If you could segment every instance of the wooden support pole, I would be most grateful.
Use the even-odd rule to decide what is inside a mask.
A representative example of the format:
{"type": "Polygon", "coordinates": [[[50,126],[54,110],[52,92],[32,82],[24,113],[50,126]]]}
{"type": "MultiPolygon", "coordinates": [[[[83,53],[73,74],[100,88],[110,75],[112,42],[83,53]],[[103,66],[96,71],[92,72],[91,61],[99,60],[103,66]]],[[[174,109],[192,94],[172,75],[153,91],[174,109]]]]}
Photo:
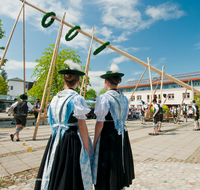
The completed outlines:
{"type": "Polygon", "coordinates": [[[90,59],[92,46],[94,34],[94,28],[93,26],[92,37],[90,45],[90,48],[88,54],[87,62],[86,67],[86,72],[85,81],[84,96],[83,97],[85,98],[87,86],[88,74],[90,59]]]}
{"type": "MultiPolygon", "coordinates": [[[[119,49],[111,45],[108,45],[107,47],[132,60],[144,66],[144,67],[148,67],[148,64],[141,60],[119,49]]],[[[163,72],[163,76],[176,83],[188,89],[188,90],[192,90],[192,87],[181,81],[163,72]]],[[[26,1],[25,3],[30,6],[45,14],[47,13],[47,12],[31,4],[26,1]]],[[[82,30],[78,29],[76,29],[77,31],[90,38],[92,38],[92,35],[82,30]]],[[[150,66],[150,69],[155,72],[159,74],[160,76],[162,73],[162,71],[152,66],[150,66]]],[[[104,44],[105,42],[99,39],[94,36],[93,39],[94,40],[100,43],[100,44],[104,44]]],[[[65,21],[63,23],[71,28],[75,27],[74,26],[70,24],[65,21]]],[[[61,22],[61,19],[55,16],[50,16],[53,18],[61,22]]],[[[194,92],[195,92],[200,95],[200,91],[198,89],[194,88],[194,92]]]]}
{"type": "MultiPolygon", "coordinates": [[[[51,72],[52,71],[52,67],[53,65],[54,59],[56,52],[56,45],[54,48],[54,50],[52,58],[50,65],[49,70],[47,77],[46,83],[45,86],[43,93],[41,104],[40,109],[42,109],[44,104],[46,94],[49,81],[51,72]]],[[[40,120],[41,116],[41,112],[39,112],[38,117],[36,123],[35,129],[34,131],[33,140],[37,139],[36,138],[37,133],[40,120]]],[[[60,34],[61,27],[61,23],[60,26],[57,37],[56,41],[55,46],[58,42],[59,38],[60,37],[62,36],[58,34],[60,34]]]]}
{"type": "MultiPolygon", "coordinates": [[[[187,93],[187,89],[186,89],[184,94],[183,97],[182,102],[180,106],[180,111],[179,109],[178,115],[176,119],[176,124],[178,121],[178,119],[180,116],[182,108],[182,105],[184,101],[186,93],[187,93]]],[[[190,79],[188,80],[188,84],[189,86],[190,79]]]]}
{"type": "MultiPolygon", "coordinates": [[[[153,96],[154,97],[158,87],[159,83],[161,79],[161,76],[158,80],[156,87],[154,91],[153,96]]],[[[152,99],[149,105],[147,113],[149,112],[149,111],[151,107],[151,105],[153,101],[153,99],[152,99]]],[[[146,118],[147,114],[145,116],[145,120],[146,118]]]]}
{"type": "Polygon", "coordinates": [[[13,34],[16,27],[18,21],[21,13],[24,6],[25,0],[24,0],[21,8],[16,20],[13,27],[10,35],[7,43],[3,54],[1,59],[0,66],[0,70],[1,68],[1,67],[3,64],[4,59],[8,48],[13,34]]]}
{"type": "Polygon", "coordinates": [[[160,95],[160,99],[162,103],[162,96],[163,82],[163,74],[165,66],[165,64],[162,68],[161,82],[161,86],[160,95]]]}
{"type": "Polygon", "coordinates": [[[131,95],[130,99],[129,97],[129,102],[130,102],[134,94],[142,79],[147,69],[147,66],[144,71],[137,84],[132,94],[131,95]]]}
{"type": "MultiPolygon", "coordinates": [[[[90,68],[88,66],[88,68],[87,70],[88,59],[90,59],[89,56],[91,54],[91,50],[93,38],[91,40],[90,48],[88,54],[88,56],[85,69],[85,74],[88,72],[86,71],[90,68]]],[[[80,95],[82,95],[83,88],[85,80],[86,75],[85,75],[84,74],[82,84],[81,86],[80,95]]],[[[93,34],[94,30],[94,26],[93,29],[92,36],[94,36],[94,32],[93,34]]]]}
{"type": "Polygon", "coordinates": [[[53,67],[51,76],[50,83],[48,91],[48,95],[47,95],[45,107],[43,119],[42,125],[44,125],[45,120],[47,111],[47,108],[49,100],[50,93],[53,80],[53,77],[55,69],[56,61],[59,48],[60,44],[60,40],[62,33],[63,26],[63,22],[65,18],[66,13],[64,13],[61,23],[60,27],[62,28],[60,29],[59,30],[59,36],[58,40],[59,39],[55,45],[56,52],[54,57],[52,57],[53,63],[53,67]]]}
{"type": "Polygon", "coordinates": [[[23,7],[23,66],[24,80],[24,95],[26,92],[26,88],[25,73],[25,4],[23,7]]]}
{"type": "Polygon", "coordinates": [[[153,91],[152,82],[151,73],[150,64],[149,57],[147,57],[148,66],[149,72],[150,85],[151,89],[151,100],[153,100],[153,91]]]}

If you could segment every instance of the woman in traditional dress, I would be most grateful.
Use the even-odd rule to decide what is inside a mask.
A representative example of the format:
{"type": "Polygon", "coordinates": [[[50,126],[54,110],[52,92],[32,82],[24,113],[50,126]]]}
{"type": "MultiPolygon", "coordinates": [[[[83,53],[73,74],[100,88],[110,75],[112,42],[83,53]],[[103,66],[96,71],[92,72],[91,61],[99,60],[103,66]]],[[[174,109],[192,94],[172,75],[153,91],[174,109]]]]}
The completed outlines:
{"type": "Polygon", "coordinates": [[[128,187],[132,182],[135,177],[134,172],[134,167],[131,148],[129,140],[128,132],[126,129],[125,123],[128,113],[128,100],[122,93],[117,90],[117,85],[121,82],[121,78],[125,75],[122,73],[118,73],[119,67],[113,64],[110,70],[106,74],[99,76],[105,80],[105,87],[107,91],[105,94],[98,96],[95,107],[95,113],[97,117],[96,121],[97,120],[95,128],[95,135],[93,145],[95,152],[95,159],[93,163],[93,182],[95,185],[95,190],[122,190],[126,186],[128,187]]]}
{"type": "Polygon", "coordinates": [[[88,135],[88,131],[85,120],[86,118],[85,114],[87,114],[90,110],[87,105],[83,97],[79,95],[74,89],[79,85],[80,76],[84,74],[78,64],[74,63],[70,60],[65,61],[66,65],[66,69],[58,72],[64,75],[64,90],[58,93],[52,100],[50,105],[48,114],[49,118],[49,122],[52,130],[52,134],[47,145],[40,167],[37,178],[35,186],[35,190],[83,190],[92,190],[93,187],[92,182],[91,168],[90,161],[90,154],[93,150],[91,141],[88,135]]]}

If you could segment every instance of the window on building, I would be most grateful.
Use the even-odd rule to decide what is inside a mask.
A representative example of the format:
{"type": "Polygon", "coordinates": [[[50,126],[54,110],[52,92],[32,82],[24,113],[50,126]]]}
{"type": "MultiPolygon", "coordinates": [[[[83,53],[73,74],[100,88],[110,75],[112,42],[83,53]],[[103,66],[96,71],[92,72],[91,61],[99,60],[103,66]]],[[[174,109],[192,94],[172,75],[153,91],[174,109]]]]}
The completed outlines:
{"type": "Polygon", "coordinates": [[[188,99],[190,98],[190,93],[183,93],[183,98],[188,99]]]}
{"type": "Polygon", "coordinates": [[[161,97],[159,93],[158,97],[159,101],[161,98],[159,97],[161,97]]]}
{"type": "Polygon", "coordinates": [[[12,87],[11,85],[10,90],[13,90],[13,86],[12,87]]]}
{"type": "Polygon", "coordinates": [[[135,96],[132,96],[131,101],[135,101],[135,96]]]}
{"type": "Polygon", "coordinates": [[[140,101],[142,98],[142,96],[140,95],[137,96],[137,101],[140,101]]]}
{"type": "Polygon", "coordinates": [[[173,100],[174,98],[174,94],[168,94],[168,98],[169,100],[173,100]]]}
{"type": "Polygon", "coordinates": [[[28,88],[28,84],[27,85],[26,83],[25,88],[28,88]]]}
{"type": "Polygon", "coordinates": [[[150,95],[147,95],[147,102],[150,102],[150,95]]]}

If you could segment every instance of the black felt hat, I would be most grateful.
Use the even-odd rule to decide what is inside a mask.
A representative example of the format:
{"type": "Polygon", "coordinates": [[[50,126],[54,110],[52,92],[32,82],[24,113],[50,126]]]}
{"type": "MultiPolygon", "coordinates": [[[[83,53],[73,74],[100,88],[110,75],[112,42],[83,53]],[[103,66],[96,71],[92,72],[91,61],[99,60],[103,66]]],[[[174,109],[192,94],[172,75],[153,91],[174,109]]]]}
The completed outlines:
{"type": "Polygon", "coordinates": [[[155,99],[153,99],[153,102],[157,102],[157,100],[155,99]]]}
{"type": "Polygon", "coordinates": [[[107,71],[106,74],[101,75],[100,77],[104,79],[110,77],[117,76],[122,77],[125,75],[122,73],[117,72],[119,71],[119,70],[118,66],[116,64],[112,64],[110,70],[111,71],[107,71]]]}
{"type": "Polygon", "coordinates": [[[25,94],[21,94],[20,97],[20,99],[24,100],[28,99],[28,96],[25,94]]]}
{"type": "Polygon", "coordinates": [[[196,103],[195,99],[194,101],[193,99],[192,103],[196,103]]]}
{"type": "Polygon", "coordinates": [[[163,97],[166,98],[166,94],[163,94],[163,97]]]}
{"type": "Polygon", "coordinates": [[[62,70],[59,71],[60,74],[70,74],[82,76],[86,74],[85,73],[81,71],[81,69],[80,64],[79,66],[76,62],[75,64],[72,60],[67,60],[65,61],[66,65],[66,69],[62,70]]]}

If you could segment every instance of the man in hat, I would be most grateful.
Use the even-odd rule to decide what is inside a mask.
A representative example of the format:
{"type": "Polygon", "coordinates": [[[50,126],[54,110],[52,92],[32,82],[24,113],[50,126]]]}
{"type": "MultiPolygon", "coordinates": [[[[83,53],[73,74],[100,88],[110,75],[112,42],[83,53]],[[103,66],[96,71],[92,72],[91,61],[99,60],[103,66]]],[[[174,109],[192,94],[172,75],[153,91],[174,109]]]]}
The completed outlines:
{"type": "Polygon", "coordinates": [[[28,97],[26,94],[24,94],[20,95],[20,97],[21,101],[17,102],[15,102],[10,108],[11,112],[15,117],[16,115],[16,128],[15,133],[10,135],[11,140],[13,141],[15,134],[17,137],[16,141],[20,141],[19,136],[19,132],[24,128],[26,124],[26,120],[28,109],[29,108],[30,108],[38,112],[41,112],[42,110],[43,109],[39,109],[39,110],[35,108],[32,104],[26,101],[28,97]],[[17,114],[14,113],[14,108],[16,108],[17,106],[17,114]]]}
{"type": "MultiPolygon", "coordinates": [[[[15,117],[14,117],[11,123],[11,124],[15,125],[16,120],[15,117]]],[[[17,107],[16,106],[13,110],[15,115],[17,112],[17,107]]],[[[18,102],[17,97],[16,99],[15,97],[14,102],[11,106],[13,106],[14,103],[18,102]]],[[[10,108],[11,110],[11,107],[10,108]]]]}
{"type": "Polygon", "coordinates": [[[196,101],[194,100],[192,101],[193,105],[192,107],[193,107],[194,120],[195,124],[195,129],[192,130],[198,131],[196,130],[200,130],[199,125],[198,118],[199,120],[199,109],[197,105],[196,106],[196,101]]]}
{"type": "MultiPolygon", "coordinates": [[[[34,104],[34,106],[36,109],[40,109],[40,104],[41,106],[40,100],[38,97],[37,100],[34,104]]],[[[35,121],[34,120],[33,125],[35,125],[37,120],[38,114],[38,112],[36,111],[34,111],[35,121]]]]}
{"type": "Polygon", "coordinates": [[[161,131],[161,127],[163,120],[163,107],[166,102],[168,95],[164,94],[163,95],[165,99],[163,103],[162,104],[160,99],[158,103],[159,107],[160,110],[159,111],[158,117],[159,115],[158,122],[158,132],[163,132],[161,131]]]}
{"type": "Polygon", "coordinates": [[[145,105],[144,107],[145,103],[146,102],[142,101],[141,112],[141,124],[146,124],[145,121],[145,115],[146,111],[145,110],[145,105]]]}
{"type": "Polygon", "coordinates": [[[182,106],[183,117],[184,117],[186,121],[187,123],[187,112],[188,108],[186,104],[184,102],[182,106]]]}
{"type": "Polygon", "coordinates": [[[158,127],[159,113],[159,105],[157,104],[157,100],[155,99],[153,99],[153,132],[151,133],[147,133],[150,135],[159,135],[158,131],[158,127]]]}

